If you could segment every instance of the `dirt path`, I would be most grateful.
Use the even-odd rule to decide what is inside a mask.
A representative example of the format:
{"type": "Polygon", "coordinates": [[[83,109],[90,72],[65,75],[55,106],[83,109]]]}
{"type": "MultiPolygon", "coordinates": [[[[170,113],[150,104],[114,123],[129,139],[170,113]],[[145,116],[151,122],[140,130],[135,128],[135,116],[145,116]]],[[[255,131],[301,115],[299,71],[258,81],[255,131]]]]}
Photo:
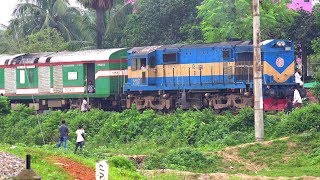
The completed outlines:
{"type": "Polygon", "coordinates": [[[70,159],[62,157],[52,157],[51,159],[54,163],[55,164],[60,166],[69,174],[76,180],[95,180],[95,170],[92,168],[84,165],[80,163],[74,161],[70,159]]]}

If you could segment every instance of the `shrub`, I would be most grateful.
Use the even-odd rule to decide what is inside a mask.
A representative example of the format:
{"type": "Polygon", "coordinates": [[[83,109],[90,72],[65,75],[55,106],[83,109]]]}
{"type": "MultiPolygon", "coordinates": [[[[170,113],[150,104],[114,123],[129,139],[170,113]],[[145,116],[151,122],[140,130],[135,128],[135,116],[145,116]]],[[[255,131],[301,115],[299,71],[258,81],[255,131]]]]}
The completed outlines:
{"type": "Polygon", "coordinates": [[[124,169],[132,171],[136,171],[136,169],[132,161],[131,161],[124,157],[119,156],[115,156],[110,159],[109,160],[110,166],[116,167],[117,168],[124,169]]]}

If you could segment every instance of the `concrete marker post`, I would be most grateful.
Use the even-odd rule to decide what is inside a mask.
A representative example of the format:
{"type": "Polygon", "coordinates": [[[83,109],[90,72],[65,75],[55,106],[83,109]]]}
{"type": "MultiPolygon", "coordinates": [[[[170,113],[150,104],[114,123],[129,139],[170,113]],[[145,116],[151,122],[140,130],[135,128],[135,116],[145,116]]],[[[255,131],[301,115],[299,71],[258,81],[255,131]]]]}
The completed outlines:
{"type": "Polygon", "coordinates": [[[108,161],[104,160],[100,161],[96,164],[96,180],[108,180],[109,166],[108,161]]]}

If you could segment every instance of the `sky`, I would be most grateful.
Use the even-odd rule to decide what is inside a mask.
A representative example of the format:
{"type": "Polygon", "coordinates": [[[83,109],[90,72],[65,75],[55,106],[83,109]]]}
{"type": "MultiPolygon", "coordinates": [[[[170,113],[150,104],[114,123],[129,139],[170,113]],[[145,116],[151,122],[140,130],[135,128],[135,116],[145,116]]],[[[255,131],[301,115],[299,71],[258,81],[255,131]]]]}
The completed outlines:
{"type": "MultiPolygon", "coordinates": [[[[12,13],[15,7],[20,1],[21,0],[0,0],[0,24],[8,25],[9,20],[12,19],[12,13]]],[[[75,1],[77,0],[69,0],[70,4],[73,6],[79,6],[79,4],[75,1]]]]}

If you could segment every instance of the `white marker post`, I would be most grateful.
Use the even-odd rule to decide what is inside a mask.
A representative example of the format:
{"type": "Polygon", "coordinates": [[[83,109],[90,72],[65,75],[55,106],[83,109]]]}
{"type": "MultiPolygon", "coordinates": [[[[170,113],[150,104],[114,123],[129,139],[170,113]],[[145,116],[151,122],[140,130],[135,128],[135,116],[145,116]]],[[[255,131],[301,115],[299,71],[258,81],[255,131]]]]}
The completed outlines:
{"type": "Polygon", "coordinates": [[[96,180],[108,180],[108,176],[109,166],[107,161],[99,161],[96,165],[96,180]]]}

